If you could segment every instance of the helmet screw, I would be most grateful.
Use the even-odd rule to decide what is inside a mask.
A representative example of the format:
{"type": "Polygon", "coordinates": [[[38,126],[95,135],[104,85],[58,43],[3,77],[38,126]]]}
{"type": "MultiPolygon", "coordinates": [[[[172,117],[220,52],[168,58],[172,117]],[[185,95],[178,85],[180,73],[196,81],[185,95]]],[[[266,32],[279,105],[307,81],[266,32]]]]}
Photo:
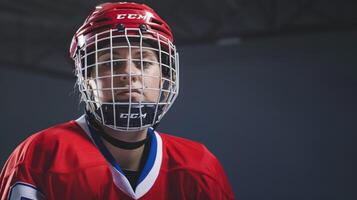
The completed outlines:
{"type": "Polygon", "coordinates": [[[144,24],[140,24],[139,28],[140,28],[141,31],[147,31],[148,29],[146,25],[144,24]]]}
{"type": "Polygon", "coordinates": [[[118,24],[117,26],[117,30],[120,31],[124,31],[125,27],[124,24],[120,23],[122,24],[118,24]]]}

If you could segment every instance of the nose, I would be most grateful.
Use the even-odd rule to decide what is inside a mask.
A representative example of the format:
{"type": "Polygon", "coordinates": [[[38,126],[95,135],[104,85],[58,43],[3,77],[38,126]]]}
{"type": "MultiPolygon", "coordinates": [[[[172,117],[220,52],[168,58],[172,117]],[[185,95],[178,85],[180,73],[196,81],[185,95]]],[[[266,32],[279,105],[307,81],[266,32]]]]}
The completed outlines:
{"type": "Polygon", "coordinates": [[[118,77],[119,80],[122,81],[129,82],[130,78],[131,78],[132,81],[137,81],[141,75],[142,74],[141,69],[136,66],[135,62],[134,62],[130,59],[125,60],[127,61],[121,61],[120,66],[116,66],[115,68],[117,69],[116,71],[119,76],[118,77]]]}

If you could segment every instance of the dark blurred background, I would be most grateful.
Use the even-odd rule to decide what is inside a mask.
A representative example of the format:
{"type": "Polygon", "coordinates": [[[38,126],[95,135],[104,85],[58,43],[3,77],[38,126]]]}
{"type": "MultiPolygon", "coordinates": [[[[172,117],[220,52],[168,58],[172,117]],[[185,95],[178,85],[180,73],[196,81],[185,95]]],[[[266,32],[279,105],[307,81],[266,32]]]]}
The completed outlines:
{"type": "MultiPolygon", "coordinates": [[[[161,124],[158,130],[202,142],[218,157],[225,169],[237,199],[282,199],[357,199],[356,188],[356,174],[357,92],[357,0],[288,0],[197,0],[193,1],[183,0],[144,1],[151,6],[171,25],[180,54],[180,94],[175,104],[161,124]]],[[[34,0],[19,1],[1,0],[0,5],[0,102],[1,117],[0,164],[3,165],[9,155],[20,142],[33,133],[50,126],[76,118],[83,113],[74,84],[73,65],[68,54],[69,44],[74,33],[94,6],[105,1],[67,0],[56,1],[34,0]]]]}

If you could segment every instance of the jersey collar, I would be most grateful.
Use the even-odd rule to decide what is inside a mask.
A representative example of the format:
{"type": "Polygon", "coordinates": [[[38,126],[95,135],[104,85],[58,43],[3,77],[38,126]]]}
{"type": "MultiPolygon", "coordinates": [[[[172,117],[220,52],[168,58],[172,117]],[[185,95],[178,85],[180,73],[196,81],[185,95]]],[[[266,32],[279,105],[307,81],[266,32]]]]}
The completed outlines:
{"type": "Polygon", "coordinates": [[[85,114],[78,119],[76,121],[85,132],[106,159],[108,163],[111,170],[113,176],[113,180],[117,187],[124,192],[129,196],[135,199],[139,198],[146,194],[151,188],[154,184],[159,174],[160,169],[162,160],[162,141],[160,135],[151,128],[148,129],[148,132],[151,136],[151,143],[149,152],[148,157],[139,177],[135,191],[134,191],[119,165],[106,147],[102,141],[95,132],[96,130],[92,128],[87,122],[85,114]]]}

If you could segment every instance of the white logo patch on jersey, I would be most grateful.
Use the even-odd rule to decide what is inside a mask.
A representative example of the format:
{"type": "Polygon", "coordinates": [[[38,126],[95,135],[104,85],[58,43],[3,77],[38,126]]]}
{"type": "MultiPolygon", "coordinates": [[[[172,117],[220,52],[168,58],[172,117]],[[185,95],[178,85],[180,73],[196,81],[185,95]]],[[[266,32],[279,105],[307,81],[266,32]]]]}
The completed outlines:
{"type": "Polygon", "coordinates": [[[45,200],[45,196],[40,192],[37,190],[35,186],[26,183],[20,182],[16,182],[11,188],[9,193],[9,197],[8,200],[24,200],[22,199],[31,200],[45,200]]]}

